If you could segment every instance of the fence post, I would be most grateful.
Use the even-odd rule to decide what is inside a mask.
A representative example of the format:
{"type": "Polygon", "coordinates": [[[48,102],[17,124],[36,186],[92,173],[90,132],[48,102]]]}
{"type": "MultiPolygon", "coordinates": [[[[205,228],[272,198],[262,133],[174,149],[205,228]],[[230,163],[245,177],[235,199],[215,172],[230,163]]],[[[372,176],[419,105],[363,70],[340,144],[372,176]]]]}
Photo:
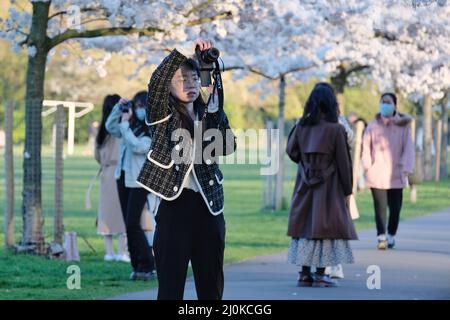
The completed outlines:
{"type": "Polygon", "coordinates": [[[64,124],[65,120],[64,111],[64,107],[58,104],[55,118],[56,126],[55,151],[55,203],[54,226],[54,242],[62,245],[63,237],[63,163],[64,141],[64,124]]]}
{"type": "MultiPolygon", "coordinates": [[[[265,209],[273,210],[275,207],[274,183],[274,176],[272,175],[266,175],[266,181],[264,197],[265,201],[265,209]]],[[[272,155],[272,139],[271,134],[273,127],[273,121],[267,117],[266,121],[267,143],[267,152],[270,159],[272,155]]]]}
{"type": "Polygon", "coordinates": [[[442,148],[441,142],[442,140],[442,121],[441,119],[436,122],[436,162],[435,181],[439,183],[440,177],[440,164],[442,148]]]}

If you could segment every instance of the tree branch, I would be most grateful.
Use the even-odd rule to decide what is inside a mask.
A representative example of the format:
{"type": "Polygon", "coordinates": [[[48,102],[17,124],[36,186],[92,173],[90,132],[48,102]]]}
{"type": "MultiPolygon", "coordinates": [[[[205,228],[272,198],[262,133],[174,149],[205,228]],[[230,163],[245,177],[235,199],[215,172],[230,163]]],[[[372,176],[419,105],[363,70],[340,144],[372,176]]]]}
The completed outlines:
{"type": "Polygon", "coordinates": [[[347,77],[352,73],[362,71],[369,68],[369,66],[367,65],[358,65],[353,67],[352,67],[349,69],[345,71],[345,76],[347,77]]]}
{"type": "Polygon", "coordinates": [[[195,12],[197,12],[205,8],[210,4],[212,3],[212,0],[208,0],[200,4],[195,7],[194,7],[190,10],[184,14],[182,15],[187,18],[188,17],[195,12]]]}
{"type": "MultiPolygon", "coordinates": [[[[108,19],[104,17],[105,18],[95,18],[82,21],[79,25],[82,26],[80,25],[85,25],[92,22],[101,21],[108,21],[108,19]]],[[[76,24],[75,26],[77,26],[76,24]]]]}
{"type": "Polygon", "coordinates": [[[151,27],[147,28],[119,27],[112,28],[102,28],[93,30],[81,31],[82,32],[72,29],[70,29],[56,36],[50,40],[50,49],[65,41],[70,39],[79,38],[92,38],[106,36],[112,36],[127,35],[137,33],[141,36],[151,36],[155,34],[155,33],[164,32],[164,30],[156,28],[151,27]]]}
{"type": "MultiPolygon", "coordinates": [[[[411,41],[403,41],[398,39],[394,34],[382,31],[383,30],[375,29],[374,32],[375,37],[382,38],[390,42],[397,42],[403,44],[407,44],[414,45],[415,43],[411,41]]],[[[421,51],[425,51],[425,49],[424,47],[419,45],[420,44],[416,44],[418,50],[419,49],[421,51]]]]}
{"type": "MultiPolygon", "coordinates": [[[[224,12],[212,17],[205,17],[190,21],[187,24],[188,27],[193,26],[199,25],[207,23],[214,21],[230,18],[232,15],[232,13],[228,11],[226,12],[224,12]]],[[[175,24],[174,27],[180,26],[180,24],[175,24]]]]}
{"type": "MultiPolygon", "coordinates": [[[[67,40],[77,38],[92,38],[106,36],[114,36],[136,34],[136,32],[140,36],[152,36],[157,33],[163,33],[168,31],[157,28],[151,27],[145,28],[123,27],[114,27],[112,28],[101,28],[92,30],[80,31],[70,29],[50,39],[49,44],[49,49],[50,49],[67,40]]],[[[227,11],[212,17],[205,17],[198,19],[190,21],[185,26],[194,26],[218,20],[225,19],[231,17],[232,13],[227,11]]],[[[181,23],[173,24],[173,27],[177,27],[181,25],[181,23]]]]}
{"type": "MultiPolygon", "coordinates": [[[[87,12],[100,11],[104,9],[99,7],[97,8],[84,8],[79,11],[81,12],[87,12]]],[[[60,11],[55,13],[51,15],[48,19],[49,20],[60,15],[64,15],[68,13],[65,9],[64,11],[60,11]]]]}

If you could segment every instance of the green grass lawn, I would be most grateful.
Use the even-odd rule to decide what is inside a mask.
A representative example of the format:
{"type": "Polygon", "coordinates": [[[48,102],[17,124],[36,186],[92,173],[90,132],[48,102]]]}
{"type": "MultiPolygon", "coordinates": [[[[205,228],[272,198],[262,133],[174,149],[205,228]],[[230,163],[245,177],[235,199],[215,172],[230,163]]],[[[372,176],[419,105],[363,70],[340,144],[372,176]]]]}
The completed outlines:
{"type": "MultiPolygon", "coordinates": [[[[84,204],[85,192],[90,180],[99,167],[92,158],[81,156],[81,148],[77,148],[76,155],[67,157],[64,166],[64,225],[66,231],[75,231],[86,239],[94,248],[94,253],[80,236],[78,240],[81,260],[77,265],[81,268],[81,290],[69,290],[66,286],[67,275],[66,270],[71,263],[27,255],[15,255],[0,248],[0,299],[100,299],[128,292],[144,290],[156,286],[155,281],[146,283],[129,281],[130,265],[118,262],[107,263],[102,261],[104,253],[103,239],[96,234],[95,224],[96,212],[96,201],[98,194],[98,185],[94,188],[92,196],[93,209],[85,211],[84,204]]],[[[225,216],[227,228],[225,262],[230,263],[265,254],[279,252],[287,248],[290,239],[286,236],[288,210],[265,212],[260,210],[262,205],[264,177],[259,176],[259,165],[222,165],[225,178],[225,216]]],[[[418,204],[410,204],[406,191],[402,219],[426,214],[450,206],[450,179],[439,184],[427,183],[418,186],[418,204]]],[[[45,227],[47,242],[52,240],[54,180],[54,166],[50,149],[43,148],[43,201],[46,220],[45,227]]],[[[24,151],[19,147],[16,151],[15,176],[16,180],[15,217],[16,242],[20,241],[22,224],[21,213],[22,165],[19,155],[24,151]]],[[[355,222],[358,230],[374,227],[371,193],[366,191],[359,194],[357,200],[361,218],[355,222]]],[[[294,165],[287,161],[284,195],[289,203],[294,181],[296,169],[294,165]]],[[[4,173],[2,156],[1,161],[0,210],[4,213],[4,173]]],[[[0,238],[2,245],[5,237],[2,231],[0,238]]],[[[3,227],[3,215],[0,222],[3,227]]]]}

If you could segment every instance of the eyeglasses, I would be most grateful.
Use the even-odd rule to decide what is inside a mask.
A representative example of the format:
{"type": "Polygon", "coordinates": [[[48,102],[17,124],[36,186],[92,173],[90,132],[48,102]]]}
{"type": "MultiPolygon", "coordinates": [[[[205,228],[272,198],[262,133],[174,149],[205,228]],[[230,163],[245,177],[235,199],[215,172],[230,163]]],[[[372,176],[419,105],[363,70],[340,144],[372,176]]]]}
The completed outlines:
{"type": "Polygon", "coordinates": [[[196,77],[194,78],[189,79],[185,78],[176,79],[173,81],[177,84],[182,85],[180,84],[186,85],[191,83],[196,84],[200,83],[200,79],[196,77]]]}

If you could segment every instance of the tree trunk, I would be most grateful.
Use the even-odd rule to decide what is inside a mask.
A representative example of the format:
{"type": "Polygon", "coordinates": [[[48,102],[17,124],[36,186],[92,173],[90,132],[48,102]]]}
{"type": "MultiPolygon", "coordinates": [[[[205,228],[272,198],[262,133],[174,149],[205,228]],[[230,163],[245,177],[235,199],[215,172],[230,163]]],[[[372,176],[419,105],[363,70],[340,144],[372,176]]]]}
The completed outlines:
{"type": "Polygon", "coordinates": [[[278,210],[282,209],[283,198],[284,166],[285,145],[284,141],[285,111],[285,90],[286,84],[284,76],[281,76],[279,86],[279,114],[278,118],[279,140],[278,146],[279,158],[279,167],[276,179],[275,209],[278,210]]]}
{"type": "Polygon", "coordinates": [[[344,67],[340,65],[339,69],[339,73],[331,78],[331,82],[333,87],[334,87],[336,93],[336,97],[338,101],[340,113],[345,115],[345,99],[344,94],[345,86],[347,82],[347,73],[344,67]]]}
{"type": "Polygon", "coordinates": [[[448,136],[449,132],[448,123],[448,106],[450,102],[450,92],[447,92],[444,100],[442,104],[442,113],[441,117],[442,121],[442,137],[441,148],[440,175],[442,179],[446,179],[448,176],[447,160],[448,144],[448,136]]]}
{"type": "Polygon", "coordinates": [[[433,141],[432,118],[432,105],[433,101],[430,95],[426,95],[424,100],[423,113],[423,119],[424,141],[424,180],[428,181],[432,180],[433,176],[433,168],[432,149],[433,141]]]}
{"type": "Polygon", "coordinates": [[[5,158],[5,192],[6,200],[4,225],[5,239],[5,247],[10,248],[14,246],[14,226],[13,222],[14,212],[14,188],[13,143],[13,105],[9,100],[4,107],[6,107],[5,114],[5,148],[4,152],[5,158]]]}
{"type": "Polygon", "coordinates": [[[34,46],[37,50],[36,55],[28,57],[28,66],[26,78],[26,111],[25,118],[26,130],[23,169],[24,173],[23,178],[23,204],[22,208],[23,216],[23,233],[22,246],[34,245],[36,253],[43,253],[44,236],[43,232],[44,218],[42,210],[41,185],[41,140],[42,122],[41,115],[44,92],[44,83],[46,62],[48,51],[48,40],[46,33],[50,2],[33,2],[33,10],[32,21],[28,43],[29,46],[34,46]]]}

